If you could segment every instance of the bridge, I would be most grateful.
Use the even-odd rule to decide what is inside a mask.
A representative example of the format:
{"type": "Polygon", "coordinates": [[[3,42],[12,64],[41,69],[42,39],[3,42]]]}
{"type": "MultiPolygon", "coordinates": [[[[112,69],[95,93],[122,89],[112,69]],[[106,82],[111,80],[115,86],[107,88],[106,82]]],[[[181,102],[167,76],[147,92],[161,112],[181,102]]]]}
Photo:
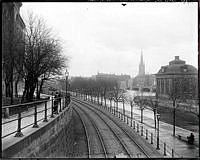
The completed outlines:
{"type": "Polygon", "coordinates": [[[132,89],[136,91],[145,92],[155,92],[156,90],[156,86],[147,86],[135,85],[137,86],[133,86],[132,89]]]}
{"type": "MultiPolygon", "coordinates": [[[[19,111],[17,115],[13,115],[8,119],[2,119],[2,138],[3,149],[2,158],[41,157],[47,157],[51,158],[55,157],[86,158],[109,158],[118,157],[141,158],[151,158],[182,157],[179,149],[179,153],[177,153],[178,148],[173,148],[172,145],[178,140],[171,137],[167,130],[172,130],[164,123],[160,129],[160,136],[168,139],[168,141],[164,141],[160,140],[159,148],[158,149],[157,134],[152,125],[152,120],[145,116],[145,123],[140,123],[139,116],[134,113],[134,119],[132,119],[128,111],[123,112],[119,106],[118,110],[114,101],[109,104],[109,99],[106,105],[98,105],[96,97],[87,96],[77,97],[75,93],[71,93],[71,103],[67,106],[64,96],[58,106],[58,112],[53,112],[54,103],[55,99],[52,97],[46,100],[17,105],[8,106],[4,106],[3,109],[14,107],[18,107],[19,111]],[[28,110],[23,111],[26,106],[28,110]],[[148,122],[148,126],[144,124],[148,122]]],[[[184,143],[179,142],[181,150],[184,154],[184,149],[187,149],[187,154],[191,152],[191,155],[196,155],[198,144],[190,150],[188,150],[188,146],[184,143]]],[[[177,127],[177,131],[181,132],[177,127]]]]}

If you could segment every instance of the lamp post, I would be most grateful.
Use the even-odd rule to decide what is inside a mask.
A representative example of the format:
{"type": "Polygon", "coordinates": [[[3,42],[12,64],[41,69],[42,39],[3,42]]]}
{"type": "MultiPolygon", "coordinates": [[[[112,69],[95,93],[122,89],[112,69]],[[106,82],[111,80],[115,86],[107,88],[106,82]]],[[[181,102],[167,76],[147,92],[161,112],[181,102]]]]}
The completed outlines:
{"type": "Polygon", "coordinates": [[[176,100],[173,100],[173,136],[175,136],[175,115],[176,107],[177,105],[176,100]]]}
{"type": "Polygon", "coordinates": [[[156,114],[158,123],[157,134],[157,149],[161,149],[159,147],[159,126],[160,114],[156,114]]]}
{"type": "Polygon", "coordinates": [[[66,102],[65,103],[67,107],[67,89],[68,81],[69,71],[68,73],[67,68],[65,73],[66,79],[66,97],[65,98],[66,102]]]}

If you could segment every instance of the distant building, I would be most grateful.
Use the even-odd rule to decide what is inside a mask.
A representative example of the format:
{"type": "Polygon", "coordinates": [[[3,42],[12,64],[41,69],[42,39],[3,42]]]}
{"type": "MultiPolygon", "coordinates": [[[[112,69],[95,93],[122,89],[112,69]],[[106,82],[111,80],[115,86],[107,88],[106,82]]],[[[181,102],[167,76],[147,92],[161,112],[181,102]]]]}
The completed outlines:
{"type": "Polygon", "coordinates": [[[8,94],[12,79],[13,79],[13,94],[15,93],[15,89],[19,90],[18,91],[22,90],[23,84],[24,84],[22,80],[15,76],[16,70],[13,59],[15,59],[15,63],[19,65],[21,64],[22,66],[23,57],[25,49],[25,45],[24,41],[25,35],[24,28],[25,30],[25,25],[20,15],[20,8],[23,4],[20,2],[11,2],[7,3],[2,3],[2,93],[3,95],[8,94]],[[17,88],[15,85],[18,80],[19,82],[17,88]],[[7,87],[7,92],[6,90],[7,87]]]}
{"type": "Polygon", "coordinates": [[[143,58],[143,54],[141,50],[141,55],[139,67],[139,72],[137,76],[133,78],[132,83],[132,87],[133,89],[136,88],[140,90],[140,89],[145,88],[149,88],[150,90],[155,87],[155,75],[151,74],[145,74],[145,66],[143,58]]]}
{"type": "Polygon", "coordinates": [[[169,98],[173,96],[176,96],[178,100],[179,99],[185,100],[190,99],[197,99],[198,97],[198,72],[196,68],[194,66],[186,64],[185,61],[179,59],[179,56],[175,56],[175,59],[169,62],[169,65],[163,66],[161,68],[156,75],[157,91],[159,97],[164,97],[169,98]]]}

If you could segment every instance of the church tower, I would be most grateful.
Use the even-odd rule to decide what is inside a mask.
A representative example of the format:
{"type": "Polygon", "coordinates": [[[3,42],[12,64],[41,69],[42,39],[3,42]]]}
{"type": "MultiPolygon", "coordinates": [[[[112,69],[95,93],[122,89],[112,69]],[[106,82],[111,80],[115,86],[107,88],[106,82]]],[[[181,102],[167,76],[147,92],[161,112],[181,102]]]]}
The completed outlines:
{"type": "Polygon", "coordinates": [[[143,57],[142,50],[141,48],[141,57],[139,67],[139,75],[145,75],[145,66],[143,61],[143,57]]]}

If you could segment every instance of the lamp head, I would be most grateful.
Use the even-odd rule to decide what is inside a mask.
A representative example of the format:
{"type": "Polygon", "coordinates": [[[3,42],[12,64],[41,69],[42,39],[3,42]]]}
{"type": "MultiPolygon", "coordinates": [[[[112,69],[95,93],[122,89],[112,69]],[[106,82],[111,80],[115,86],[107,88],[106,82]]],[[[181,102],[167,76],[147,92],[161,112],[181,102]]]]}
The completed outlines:
{"type": "Polygon", "coordinates": [[[160,114],[156,114],[158,120],[160,120],[161,115],[160,114]]]}

